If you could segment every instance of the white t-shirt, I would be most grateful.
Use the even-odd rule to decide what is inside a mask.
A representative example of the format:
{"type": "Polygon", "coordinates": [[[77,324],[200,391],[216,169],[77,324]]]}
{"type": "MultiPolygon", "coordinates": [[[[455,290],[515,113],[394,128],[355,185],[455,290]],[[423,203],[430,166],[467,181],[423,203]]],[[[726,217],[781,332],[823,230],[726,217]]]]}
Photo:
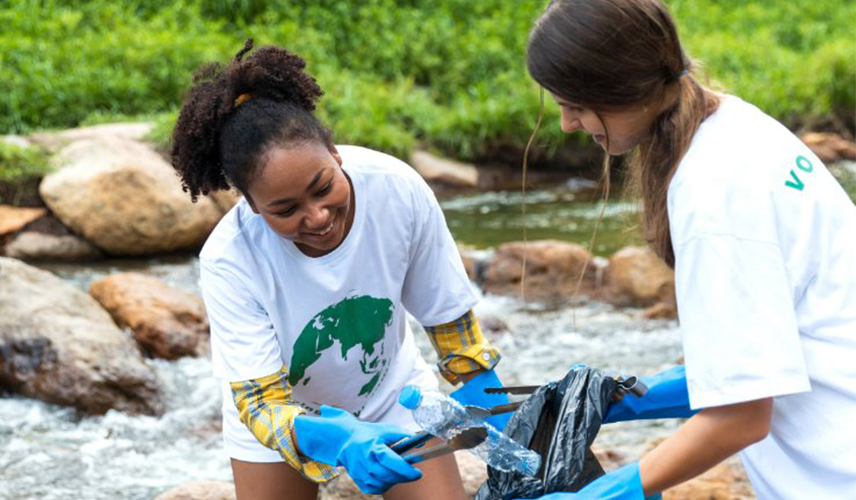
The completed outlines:
{"type": "Polygon", "coordinates": [[[760,499],[856,499],[856,375],[856,207],[816,155],[783,126],[740,98],[726,96],[717,112],[702,123],[668,190],[668,209],[675,256],[677,302],[682,331],[690,400],[695,409],[775,397],[770,435],[742,452],[744,465],[760,499]]]}
{"type": "Polygon", "coordinates": [[[436,198],[421,177],[408,165],[385,154],[354,146],[339,146],[344,168],[352,182],[355,195],[355,213],[352,228],[341,245],[329,254],[315,258],[304,255],[292,242],[274,233],[260,215],[256,215],[243,199],[219,223],[201,251],[201,285],[211,325],[214,375],[228,382],[241,381],[267,376],[286,366],[296,402],[316,413],[321,404],[335,405],[370,421],[383,414],[395,403],[398,390],[408,381],[419,354],[407,324],[405,309],[422,324],[431,326],[453,321],[475,305],[476,299],[436,198]]]}

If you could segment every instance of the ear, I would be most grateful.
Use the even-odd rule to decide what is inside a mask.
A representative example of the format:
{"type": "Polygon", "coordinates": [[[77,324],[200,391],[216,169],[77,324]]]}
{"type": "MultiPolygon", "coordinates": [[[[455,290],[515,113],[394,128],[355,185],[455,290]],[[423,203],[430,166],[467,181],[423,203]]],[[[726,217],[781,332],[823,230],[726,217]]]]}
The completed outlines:
{"type": "Polygon", "coordinates": [[[343,161],[337,149],[331,142],[329,145],[328,143],[328,149],[341,168],[343,161]]]}
{"type": "Polygon", "coordinates": [[[260,214],[260,213],[255,204],[253,200],[249,194],[243,194],[252,210],[255,214],[260,214]]]}

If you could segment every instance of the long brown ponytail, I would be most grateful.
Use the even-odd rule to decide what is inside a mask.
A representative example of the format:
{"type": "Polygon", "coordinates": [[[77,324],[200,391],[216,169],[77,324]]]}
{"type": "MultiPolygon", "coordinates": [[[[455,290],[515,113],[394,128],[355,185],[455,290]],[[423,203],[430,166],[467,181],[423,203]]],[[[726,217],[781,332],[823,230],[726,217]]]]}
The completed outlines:
{"type": "Polygon", "coordinates": [[[631,163],[627,184],[628,194],[642,203],[641,222],[643,236],[651,247],[669,266],[674,267],[674,252],[671,239],[667,208],[667,193],[669,185],[683,156],[689,148],[691,141],[701,122],[715,110],[719,103],[717,95],[697,82],[690,73],[680,77],[677,100],[674,106],[659,116],[653,123],[649,140],[639,146],[638,152],[631,163]]]}

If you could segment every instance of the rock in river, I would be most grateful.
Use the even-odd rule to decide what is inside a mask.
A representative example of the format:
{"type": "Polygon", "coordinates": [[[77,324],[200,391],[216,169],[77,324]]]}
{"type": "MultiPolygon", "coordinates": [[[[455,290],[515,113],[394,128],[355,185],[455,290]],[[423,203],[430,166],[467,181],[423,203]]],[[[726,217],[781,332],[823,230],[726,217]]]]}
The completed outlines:
{"type": "Polygon", "coordinates": [[[101,137],[74,142],[62,149],[54,159],[60,169],[44,178],[39,189],[42,198],[56,216],[71,229],[108,253],[116,255],[141,255],[166,252],[199,247],[222,216],[222,211],[210,198],[202,197],[194,204],[187,193],[183,192],[178,178],[172,167],[152,149],[144,144],[128,140],[101,137]]]}
{"type": "Polygon", "coordinates": [[[9,258],[0,258],[0,388],[52,403],[72,406],[91,414],[102,414],[111,409],[132,413],[161,414],[163,406],[155,373],[145,363],[136,344],[129,334],[117,327],[107,312],[90,296],[50,273],[9,258]]]}

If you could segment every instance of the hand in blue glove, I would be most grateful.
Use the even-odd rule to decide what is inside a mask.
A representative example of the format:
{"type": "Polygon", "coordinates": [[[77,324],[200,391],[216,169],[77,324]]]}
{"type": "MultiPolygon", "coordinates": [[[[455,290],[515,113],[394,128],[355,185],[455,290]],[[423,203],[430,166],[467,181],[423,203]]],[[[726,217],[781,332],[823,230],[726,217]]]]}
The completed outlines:
{"type": "Polygon", "coordinates": [[[649,387],[647,393],[641,397],[636,397],[632,395],[625,395],[621,401],[611,403],[607,410],[603,423],[608,423],[633,420],[647,419],[691,417],[696,411],[690,409],[690,405],[684,366],[677,366],[641,380],[649,387]]]}
{"type": "Polygon", "coordinates": [[[659,493],[645,498],[641,480],[638,461],[600,477],[575,493],[555,493],[542,496],[539,500],[659,500],[663,497],[659,493]]]}
{"type": "MultiPolygon", "coordinates": [[[[484,392],[484,388],[497,387],[504,387],[496,374],[494,370],[490,370],[481,372],[467,382],[460,388],[449,395],[460,403],[465,406],[469,405],[489,409],[495,406],[509,403],[509,397],[505,394],[488,394],[484,392]]],[[[485,420],[498,430],[502,431],[513,413],[509,412],[489,417],[485,420]]]]}
{"type": "Polygon", "coordinates": [[[370,494],[380,494],[396,484],[420,479],[423,473],[408,463],[400,456],[391,450],[387,445],[411,435],[392,425],[362,422],[347,411],[324,405],[321,409],[321,417],[313,417],[301,415],[294,419],[294,432],[300,452],[311,459],[333,466],[343,466],[363,493],[370,494]]]}

